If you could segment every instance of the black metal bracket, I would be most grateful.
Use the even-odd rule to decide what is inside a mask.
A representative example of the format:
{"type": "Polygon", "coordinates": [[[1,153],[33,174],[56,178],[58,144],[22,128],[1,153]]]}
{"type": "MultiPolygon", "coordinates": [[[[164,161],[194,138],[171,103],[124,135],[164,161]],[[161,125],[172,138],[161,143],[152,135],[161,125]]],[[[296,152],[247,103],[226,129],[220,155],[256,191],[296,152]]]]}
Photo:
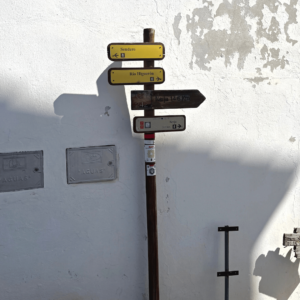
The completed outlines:
{"type": "Polygon", "coordinates": [[[232,276],[239,275],[239,271],[229,271],[229,232],[232,231],[238,231],[240,227],[236,226],[231,227],[229,226],[225,226],[223,227],[218,227],[218,231],[220,232],[224,232],[225,234],[225,271],[223,272],[217,272],[217,276],[220,277],[225,277],[225,300],[228,300],[229,298],[229,276],[232,276]]]}
{"type": "Polygon", "coordinates": [[[227,271],[229,272],[224,271],[226,272],[218,272],[217,275],[218,277],[227,276],[225,277],[239,275],[239,271],[227,271]]]}
{"type": "Polygon", "coordinates": [[[231,227],[227,226],[223,227],[218,227],[218,231],[224,232],[233,231],[239,231],[239,227],[235,226],[231,227]]]}

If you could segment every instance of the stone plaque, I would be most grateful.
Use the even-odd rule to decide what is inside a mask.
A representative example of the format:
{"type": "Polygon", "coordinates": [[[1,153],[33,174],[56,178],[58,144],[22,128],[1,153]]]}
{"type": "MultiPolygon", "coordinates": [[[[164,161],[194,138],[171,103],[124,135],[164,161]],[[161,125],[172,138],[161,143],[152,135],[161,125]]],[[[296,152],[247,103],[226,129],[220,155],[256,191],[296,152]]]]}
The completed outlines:
{"type": "Polygon", "coordinates": [[[85,183],[91,182],[108,181],[116,179],[117,175],[116,148],[113,144],[108,146],[100,146],[80,148],[70,148],[66,150],[67,160],[67,180],[68,184],[85,183]]]}
{"type": "Polygon", "coordinates": [[[42,188],[44,187],[43,166],[43,151],[25,151],[27,152],[0,153],[0,192],[5,192],[22,190],[31,189],[42,188]]]}

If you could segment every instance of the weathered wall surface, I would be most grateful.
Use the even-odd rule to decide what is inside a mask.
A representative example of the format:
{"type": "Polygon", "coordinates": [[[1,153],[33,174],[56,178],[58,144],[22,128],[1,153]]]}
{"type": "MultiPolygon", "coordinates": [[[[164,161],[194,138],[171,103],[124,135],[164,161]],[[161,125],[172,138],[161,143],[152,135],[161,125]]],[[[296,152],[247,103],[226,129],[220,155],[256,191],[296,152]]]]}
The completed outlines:
{"type": "MultiPolygon", "coordinates": [[[[158,114],[186,114],[188,127],[185,132],[157,134],[156,142],[160,279],[161,299],[223,299],[224,279],[215,275],[224,269],[224,236],[216,231],[218,226],[237,225],[241,231],[230,233],[230,270],[240,270],[240,275],[230,278],[230,299],[258,300],[263,299],[300,299],[299,262],[291,254],[290,248],[282,248],[282,236],[300,225],[299,141],[300,123],[299,81],[300,59],[299,0],[288,0],[144,1],[42,1],[1,2],[0,19],[0,153],[44,150],[44,188],[40,189],[0,193],[0,300],[36,300],[147,299],[147,244],[143,144],[142,137],[132,132],[132,118],[143,113],[130,110],[130,91],[139,87],[111,87],[107,82],[107,68],[121,66],[108,60],[105,47],[112,42],[142,42],[143,28],[156,28],[156,41],[165,43],[167,57],[155,65],[165,68],[166,82],[156,89],[198,89],[208,98],[198,109],[156,111],[158,114]],[[118,156],[118,179],[112,182],[67,185],[65,148],[116,145],[118,156]]],[[[142,62],[125,62],[122,66],[142,66],[142,62]]]]}

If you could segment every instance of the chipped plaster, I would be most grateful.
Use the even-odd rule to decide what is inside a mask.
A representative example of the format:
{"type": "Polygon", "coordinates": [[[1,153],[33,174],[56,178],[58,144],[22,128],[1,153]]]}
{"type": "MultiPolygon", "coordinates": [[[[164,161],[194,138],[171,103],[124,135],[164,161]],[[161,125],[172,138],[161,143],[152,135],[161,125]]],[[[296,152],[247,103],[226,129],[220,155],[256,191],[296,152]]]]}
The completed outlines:
{"type": "MultiPolygon", "coordinates": [[[[261,58],[254,64],[253,73],[255,68],[268,69],[272,72],[277,69],[284,69],[289,63],[289,56],[287,51],[284,56],[281,52],[282,45],[279,44],[283,36],[287,42],[294,46],[298,41],[290,37],[289,28],[292,24],[297,24],[297,10],[296,5],[299,0],[290,0],[289,4],[276,0],[260,0],[252,1],[242,0],[230,1],[224,0],[215,7],[212,1],[204,1],[197,8],[193,9],[192,13],[186,15],[186,30],[190,35],[192,50],[192,55],[189,68],[193,69],[194,65],[205,71],[212,71],[212,62],[216,60],[222,60],[226,67],[232,67],[233,62],[235,62],[234,58],[237,54],[236,68],[240,71],[245,68],[245,63],[253,54],[255,49],[260,46],[261,58]],[[255,20],[254,24],[251,20],[255,20]]],[[[173,27],[176,38],[180,44],[180,37],[181,31],[179,27],[181,19],[178,14],[174,20],[173,27]]],[[[257,82],[256,76],[252,79],[257,82]]]]}

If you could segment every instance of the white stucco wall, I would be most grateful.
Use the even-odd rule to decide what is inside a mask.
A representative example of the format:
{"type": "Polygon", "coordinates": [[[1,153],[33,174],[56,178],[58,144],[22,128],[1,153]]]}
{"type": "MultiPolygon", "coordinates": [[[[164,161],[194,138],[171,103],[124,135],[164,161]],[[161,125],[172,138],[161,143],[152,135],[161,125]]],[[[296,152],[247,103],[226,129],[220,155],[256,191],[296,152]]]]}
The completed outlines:
{"type": "MultiPolygon", "coordinates": [[[[159,1],[73,1],[21,1],[0,1],[0,153],[44,150],[44,189],[0,193],[0,300],[83,300],[148,299],[147,243],[143,141],[141,136],[132,132],[132,118],[144,113],[130,110],[130,91],[143,86],[111,87],[107,81],[107,68],[121,66],[108,60],[105,47],[111,42],[142,42],[144,28],[156,28],[156,42],[163,42],[166,48],[166,58],[155,65],[165,68],[166,81],[156,89],[199,89],[208,99],[197,109],[156,111],[157,115],[185,114],[187,118],[187,131],[156,134],[160,291],[161,299],[224,299],[224,279],[215,275],[224,269],[224,234],[218,233],[217,228],[224,225],[239,226],[241,231],[230,233],[230,270],[240,270],[240,276],[230,277],[230,300],[300,299],[298,262],[282,244],[283,233],[292,233],[294,227],[300,227],[299,138],[300,127],[299,74],[300,67],[299,32],[299,0],[278,0],[159,1]],[[66,148],[108,145],[116,145],[118,156],[118,179],[112,182],[70,185],[66,181],[66,148]],[[109,105],[109,115],[104,113],[109,105]]],[[[123,66],[141,67],[143,62],[123,62],[123,66]]]]}

